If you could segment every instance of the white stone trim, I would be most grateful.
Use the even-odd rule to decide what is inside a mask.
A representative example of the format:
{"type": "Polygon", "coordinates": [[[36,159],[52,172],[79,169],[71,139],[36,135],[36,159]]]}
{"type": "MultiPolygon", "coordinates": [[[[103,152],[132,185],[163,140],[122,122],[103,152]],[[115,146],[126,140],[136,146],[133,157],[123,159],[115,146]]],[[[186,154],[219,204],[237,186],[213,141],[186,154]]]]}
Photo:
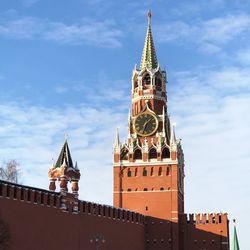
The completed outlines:
{"type": "Polygon", "coordinates": [[[158,165],[156,166],[173,165],[178,165],[178,160],[172,160],[167,159],[166,161],[160,161],[148,162],[144,162],[140,160],[140,162],[134,161],[136,162],[128,162],[128,161],[124,163],[124,161],[122,162],[117,163],[113,163],[113,166],[116,167],[125,166],[123,167],[140,166],[154,166],[158,165]]]}
{"type": "Polygon", "coordinates": [[[151,94],[145,94],[145,92],[143,96],[138,96],[140,95],[136,94],[135,95],[132,99],[132,103],[136,102],[140,100],[147,99],[153,99],[160,100],[166,102],[166,97],[159,96],[151,94]]]}

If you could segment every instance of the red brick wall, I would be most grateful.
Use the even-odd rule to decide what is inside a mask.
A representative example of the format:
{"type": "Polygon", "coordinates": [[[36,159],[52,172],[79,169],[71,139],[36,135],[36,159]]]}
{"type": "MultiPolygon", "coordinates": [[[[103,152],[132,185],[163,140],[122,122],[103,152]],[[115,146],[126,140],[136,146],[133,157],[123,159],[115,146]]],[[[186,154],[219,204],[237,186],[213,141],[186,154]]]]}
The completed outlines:
{"type": "Polygon", "coordinates": [[[25,188],[7,185],[0,182],[0,219],[8,225],[11,237],[9,250],[53,250],[58,249],[63,250],[65,249],[80,250],[96,249],[95,242],[91,243],[91,239],[93,240],[96,235],[100,235],[106,240],[101,245],[100,249],[139,250],[144,250],[145,234],[144,217],[136,213],[88,202],[79,201],[79,213],[73,214],[71,210],[67,212],[61,211],[60,206],[61,198],[59,194],[45,191],[33,190],[30,188],[25,188]],[[21,190],[27,193],[21,196],[21,190]],[[36,202],[34,202],[34,195],[35,197],[36,202]],[[41,199],[41,192],[43,194],[41,199]]]}

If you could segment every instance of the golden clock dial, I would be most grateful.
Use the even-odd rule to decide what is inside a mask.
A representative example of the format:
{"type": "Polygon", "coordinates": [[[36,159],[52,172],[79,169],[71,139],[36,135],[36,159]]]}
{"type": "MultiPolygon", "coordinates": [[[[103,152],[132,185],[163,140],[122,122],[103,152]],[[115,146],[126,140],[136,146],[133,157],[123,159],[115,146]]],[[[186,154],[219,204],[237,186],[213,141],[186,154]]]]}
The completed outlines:
{"type": "Polygon", "coordinates": [[[143,114],[139,114],[135,119],[134,123],[134,127],[137,133],[138,134],[142,136],[147,136],[151,135],[156,132],[156,131],[158,127],[158,120],[155,115],[154,115],[150,113],[141,113],[143,114]]]}

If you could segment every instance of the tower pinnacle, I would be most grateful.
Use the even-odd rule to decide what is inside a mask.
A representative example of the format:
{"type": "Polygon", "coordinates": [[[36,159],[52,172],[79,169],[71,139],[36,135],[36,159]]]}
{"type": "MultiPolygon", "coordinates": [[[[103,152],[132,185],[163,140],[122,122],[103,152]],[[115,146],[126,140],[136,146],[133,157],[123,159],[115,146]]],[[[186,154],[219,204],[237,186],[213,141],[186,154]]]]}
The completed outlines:
{"type": "Polygon", "coordinates": [[[141,70],[145,68],[149,69],[149,70],[157,68],[157,64],[158,65],[156,53],[153,40],[151,29],[151,18],[152,14],[150,9],[148,12],[148,26],[145,41],[142,56],[141,60],[140,69],[141,70]]]}

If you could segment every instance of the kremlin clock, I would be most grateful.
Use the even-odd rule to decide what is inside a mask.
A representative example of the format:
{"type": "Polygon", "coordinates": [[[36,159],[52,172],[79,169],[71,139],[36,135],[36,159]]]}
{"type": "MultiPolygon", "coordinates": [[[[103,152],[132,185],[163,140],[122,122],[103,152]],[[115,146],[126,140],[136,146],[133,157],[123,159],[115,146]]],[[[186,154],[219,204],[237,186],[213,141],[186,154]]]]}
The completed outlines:
{"type": "Polygon", "coordinates": [[[158,120],[156,116],[150,113],[144,113],[140,114],[135,118],[134,125],[135,130],[138,135],[143,136],[147,136],[151,135],[155,133],[158,127],[158,120]]]}

